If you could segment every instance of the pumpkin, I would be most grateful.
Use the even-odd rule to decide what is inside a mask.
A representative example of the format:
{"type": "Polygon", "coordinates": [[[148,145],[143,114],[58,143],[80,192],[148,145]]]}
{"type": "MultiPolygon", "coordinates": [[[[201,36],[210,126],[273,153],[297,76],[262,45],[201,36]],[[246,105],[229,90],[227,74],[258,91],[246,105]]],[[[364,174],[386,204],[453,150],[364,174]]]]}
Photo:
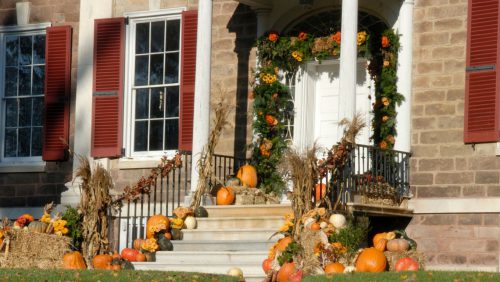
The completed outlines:
{"type": "Polygon", "coordinates": [[[397,272],[402,271],[416,271],[419,269],[419,265],[417,261],[416,261],[410,257],[405,257],[398,260],[395,265],[395,269],[397,272]]]}
{"type": "Polygon", "coordinates": [[[123,269],[133,270],[134,268],[133,264],[127,260],[123,259],[120,264],[122,270],[123,269]]]}
{"type": "Polygon", "coordinates": [[[195,229],[197,225],[196,219],[192,216],[187,216],[184,221],[184,225],[185,225],[187,229],[195,229]]]}
{"type": "Polygon", "coordinates": [[[325,197],[326,193],[326,184],[323,183],[319,184],[319,183],[315,185],[315,201],[319,201],[321,198],[325,197]]]}
{"type": "Polygon", "coordinates": [[[301,270],[299,270],[295,272],[290,275],[288,279],[289,282],[300,282],[302,281],[303,271],[301,270]]]}
{"type": "Polygon", "coordinates": [[[140,252],[139,252],[136,257],[136,261],[139,262],[143,262],[147,261],[146,256],[146,255],[140,252]]]}
{"type": "Polygon", "coordinates": [[[409,243],[407,240],[403,239],[394,239],[387,242],[387,250],[393,252],[403,252],[408,250],[409,248],[409,243]]]}
{"type": "Polygon", "coordinates": [[[240,186],[241,182],[240,184],[240,179],[236,177],[232,176],[233,177],[230,177],[226,180],[225,185],[226,186],[232,187],[233,186],[240,186]]]}
{"type": "Polygon", "coordinates": [[[272,266],[271,267],[273,259],[269,258],[268,258],[264,260],[262,264],[263,271],[266,273],[270,270],[272,266]]]}
{"type": "Polygon", "coordinates": [[[283,252],[292,241],[292,239],[289,235],[278,240],[278,246],[277,244],[276,249],[283,252]]]}
{"type": "Polygon", "coordinates": [[[374,248],[365,248],[360,254],[357,259],[356,264],[356,271],[361,272],[381,272],[385,271],[387,264],[387,260],[383,252],[374,248]]]}
{"type": "Polygon", "coordinates": [[[170,223],[167,217],[163,215],[159,214],[158,215],[154,215],[149,218],[146,225],[146,239],[154,238],[154,233],[157,232],[164,230],[167,231],[169,230],[169,225],[170,223]]]}
{"type": "Polygon", "coordinates": [[[373,238],[372,240],[374,247],[380,239],[386,238],[387,233],[385,232],[381,233],[377,233],[373,238]]]}
{"type": "Polygon", "coordinates": [[[144,239],[140,238],[133,240],[133,248],[136,250],[140,251],[141,247],[141,246],[145,241],[144,239]]]}
{"type": "Polygon", "coordinates": [[[378,240],[376,245],[374,245],[374,249],[375,248],[378,250],[383,251],[381,252],[385,251],[388,240],[384,238],[382,238],[378,240]]]}
{"type": "Polygon", "coordinates": [[[310,224],[310,229],[314,231],[320,230],[321,228],[320,224],[317,222],[312,222],[314,223],[310,224]]]}
{"type": "Polygon", "coordinates": [[[81,253],[77,251],[76,251],[64,254],[63,259],[63,268],[66,269],[71,269],[75,270],[82,269],[86,269],[87,267],[81,253]]]}
{"type": "Polygon", "coordinates": [[[329,219],[329,221],[335,228],[340,229],[345,227],[346,225],[346,219],[344,215],[340,214],[332,214],[329,219]]]}
{"type": "Polygon", "coordinates": [[[113,258],[111,255],[107,254],[101,254],[94,256],[92,259],[92,264],[95,270],[96,269],[107,269],[108,266],[112,264],[113,258]]]}
{"type": "Polygon", "coordinates": [[[236,176],[241,182],[242,186],[247,186],[251,188],[255,188],[257,184],[257,173],[255,167],[251,165],[247,164],[241,166],[238,171],[236,176]]]}
{"type": "Polygon", "coordinates": [[[166,232],[165,234],[164,232],[164,237],[170,240],[172,240],[172,234],[170,232],[166,232]]]}
{"type": "Polygon", "coordinates": [[[342,264],[338,262],[335,262],[327,264],[324,268],[325,273],[343,273],[345,268],[346,267],[342,264]]]}
{"type": "Polygon", "coordinates": [[[115,260],[121,260],[121,256],[117,251],[113,251],[115,252],[112,254],[112,259],[115,260]]]}
{"type": "Polygon", "coordinates": [[[227,273],[228,275],[236,277],[243,277],[243,272],[240,268],[236,267],[232,267],[234,268],[229,269],[227,273]]]}
{"type": "Polygon", "coordinates": [[[235,199],[235,195],[233,189],[230,187],[222,187],[217,193],[216,201],[217,205],[230,205],[233,203],[235,199]]]}
{"type": "Polygon", "coordinates": [[[157,242],[160,251],[172,251],[173,249],[173,245],[169,239],[164,236],[163,236],[159,238],[157,242]]]}
{"type": "Polygon", "coordinates": [[[134,249],[128,248],[124,248],[121,253],[121,255],[124,260],[128,260],[130,262],[134,262],[136,261],[136,257],[139,252],[139,251],[134,249]]]}
{"type": "Polygon", "coordinates": [[[172,229],[171,232],[172,239],[170,240],[182,240],[183,236],[183,234],[181,230],[179,229],[172,229]]]}
{"type": "Polygon", "coordinates": [[[32,221],[34,222],[29,223],[28,228],[29,231],[37,233],[45,233],[46,230],[48,226],[48,224],[44,222],[36,221],[32,221]]]}
{"type": "Polygon", "coordinates": [[[294,274],[292,273],[296,272],[295,263],[293,262],[287,262],[283,264],[278,272],[277,277],[277,281],[280,282],[287,282],[291,274],[294,274]]]}
{"type": "Polygon", "coordinates": [[[104,269],[116,271],[121,270],[121,265],[117,264],[112,265],[112,264],[109,265],[104,269]]]}
{"type": "Polygon", "coordinates": [[[200,218],[204,217],[208,217],[208,213],[206,209],[204,207],[200,206],[199,207],[195,209],[194,213],[195,217],[200,217],[200,218]]]}

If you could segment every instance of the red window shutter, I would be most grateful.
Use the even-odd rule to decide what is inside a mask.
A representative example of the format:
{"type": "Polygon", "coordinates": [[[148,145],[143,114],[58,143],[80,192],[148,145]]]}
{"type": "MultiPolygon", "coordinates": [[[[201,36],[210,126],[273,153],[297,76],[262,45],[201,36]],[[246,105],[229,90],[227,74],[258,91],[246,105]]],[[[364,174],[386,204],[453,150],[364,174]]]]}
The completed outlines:
{"type": "Polygon", "coordinates": [[[58,26],[56,27],[48,27],[46,30],[46,57],[44,90],[45,94],[44,101],[45,111],[44,118],[42,159],[46,161],[55,161],[66,160],[68,155],[66,150],[69,143],[69,104],[71,89],[71,56],[72,30],[71,26],[58,26]]]}
{"type": "Polygon", "coordinates": [[[194,108],[195,77],[196,63],[197,28],[197,10],[193,11],[185,11],[182,15],[182,28],[181,63],[181,82],[180,89],[181,95],[180,104],[179,137],[179,150],[192,151],[193,122],[194,108]]]}
{"type": "Polygon", "coordinates": [[[500,81],[499,72],[497,71],[500,47],[499,36],[499,0],[468,0],[468,9],[467,61],[466,78],[464,124],[464,143],[496,142],[500,140],[500,95],[499,91],[500,81]]]}
{"type": "Polygon", "coordinates": [[[125,18],[121,17],[120,18],[100,19],[95,20],[94,33],[93,92],[92,124],[91,155],[94,157],[116,157],[121,156],[122,140],[122,113],[124,60],[125,18]]]}

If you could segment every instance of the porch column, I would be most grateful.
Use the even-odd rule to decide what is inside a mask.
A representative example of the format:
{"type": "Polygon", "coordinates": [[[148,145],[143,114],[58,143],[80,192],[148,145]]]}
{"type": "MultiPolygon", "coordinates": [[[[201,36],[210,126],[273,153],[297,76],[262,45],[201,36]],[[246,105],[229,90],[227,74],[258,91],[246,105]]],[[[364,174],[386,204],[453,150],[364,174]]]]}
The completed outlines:
{"type": "Polygon", "coordinates": [[[339,101],[340,105],[339,110],[339,120],[345,117],[351,119],[356,112],[356,84],[357,62],[357,36],[358,14],[358,0],[342,0],[341,34],[341,45],[340,64],[339,77],[340,81],[339,92],[339,101]]]}
{"type": "Polygon", "coordinates": [[[200,159],[203,148],[208,141],[210,124],[210,101],[211,79],[211,61],[212,5],[212,0],[199,0],[198,7],[197,51],[196,54],[195,93],[194,110],[192,156],[191,183],[191,192],[196,190],[199,177],[197,167],[198,160],[200,159]]]}
{"type": "Polygon", "coordinates": [[[400,35],[400,49],[398,57],[399,65],[397,73],[398,79],[397,87],[399,92],[404,96],[405,100],[397,109],[397,131],[398,133],[394,149],[409,152],[411,148],[411,126],[412,74],[412,50],[413,20],[413,14],[414,0],[405,0],[401,7],[399,17],[399,25],[398,32],[400,35]]]}
{"type": "Polygon", "coordinates": [[[272,9],[264,8],[257,8],[253,10],[256,12],[257,18],[257,37],[264,35],[268,28],[268,20],[271,10],[272,9]]]}

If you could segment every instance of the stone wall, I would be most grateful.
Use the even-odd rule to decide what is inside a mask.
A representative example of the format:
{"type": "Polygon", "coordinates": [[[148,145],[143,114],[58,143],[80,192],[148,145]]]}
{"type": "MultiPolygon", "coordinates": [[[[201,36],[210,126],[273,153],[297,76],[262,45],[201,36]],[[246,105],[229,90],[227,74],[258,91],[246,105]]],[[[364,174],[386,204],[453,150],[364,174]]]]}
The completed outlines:
{"type": "MultiPolygon", "coordinates": [[[[70,161],[67,162],[47,162],[45,166],[44,172],[31,173],[23,172],[8,172],[0,173],[0,207],[25,206],[35,206],[39,207],[51,201],[60,202],[60,193],[66,190],[64,183],[70,181],[72,176],[72,165],[70,161]]],[[[30,24],[39,23],[51,22],[53,26],[62,25],[70,25],[73,27],[72,50],[72,63],[71,112],[74,112],[74,106],[76,86],[77,55],[80,0],[31,0],[30,24]]],[[[21,2],[23,1],[4,0],[0,0],[0,26],[16,25],[16,14],[15,10],[16,2],[21,2]]],[[[74,119],[71,114],[70,127],[70,141],[74,133],[74,119]]]]}
{"type": "MultiPolygon", "coordinates": [[[[465,72],[467,21],[467,0],[415,0],[414,25],[412,136],[411,185],[417,201],[421,199],[437,198],[453,206],[453,198],[475,198],[474,205],[481,206],[480,198],[500,196],[500,159],[496,155],[496,144],[465,145],[463,141],[465,72]]],[[[477,267],[487,266],[499,269],[499,245],[500,219],[498,213],[488,214],[426,214],[416,215],[407,230],[417,239],[422,251],[428,256],[429,265],[453,265],[457,267],[477,267]]]]}

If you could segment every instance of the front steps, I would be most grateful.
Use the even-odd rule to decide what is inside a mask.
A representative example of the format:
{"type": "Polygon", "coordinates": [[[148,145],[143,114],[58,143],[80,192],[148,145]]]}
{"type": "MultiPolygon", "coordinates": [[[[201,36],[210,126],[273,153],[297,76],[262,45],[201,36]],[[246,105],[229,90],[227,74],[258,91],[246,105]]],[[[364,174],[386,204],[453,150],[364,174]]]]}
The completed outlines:
{"type": "Polygon", "coordinates": [[[284,222],[284,215],[292,211],[290,205],[250,205],[246,206],[206,206],[209,218],[197,218],[198,227],[194,230],[183,229],[184,239],[177,241],[172,241],[175,251],[167,252],[156,252],[156,262],[134,263],[134,267],[139,270],[185,271],[224,274],[231,268],[236,267],[242,269],[245,281],[262,281],[265,277],[262,267],[262,261],[267,257],[269,248],[279,239],[281,235],[270,238],[284,222]]]}

